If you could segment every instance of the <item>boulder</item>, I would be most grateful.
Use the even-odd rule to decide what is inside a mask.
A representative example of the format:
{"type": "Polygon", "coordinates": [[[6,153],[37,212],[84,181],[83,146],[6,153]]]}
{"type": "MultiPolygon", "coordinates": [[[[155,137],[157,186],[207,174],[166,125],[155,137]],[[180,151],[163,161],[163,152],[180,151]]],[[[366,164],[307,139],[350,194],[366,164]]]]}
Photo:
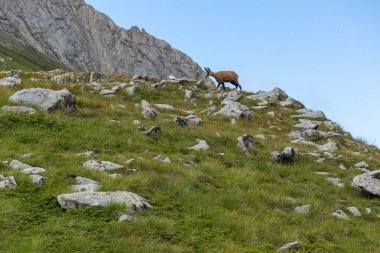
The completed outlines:
{"type": "Polygon", "coordinates": [[[317,129],[319,125],[309,120],[300,120],[301,123],[294,125],[293,127],[297,129],[297,130],[304,131],[308,129],[317,129]]]}
{"type": "Polygon", "coordinates": [[[24,106],[3,106],[2,109],[4,111],[18,113],[28,114],[32,114],[37,113],[35,112],[37,111],[32,108],[24,106]]]}
{"type": "Polygon", "coordinates": [[[18,91],[12,95],[9,99],[10,102],[18,103],[37,106],[44,111],[49,112],[60,109],[68,110],[72,110],[75,106],[75,96],[70,93],[67,89],[64,89],[56,91],[48,89],[38,88],[31,88],[29,89],[25,89],[18,91]]]}
{"type": "Polygon", "coordinates": [[[224,102],[223,101],[223,106],[220,111],[215,113],[215,115],[220,115],[228,117],[241,118],[250,118],[254,113],[247,107],[238,102],[228,101],[224,102]]]}
{"type": "Polygon", "coordinates": [[[249,99],[253,99],[262,100],[267,99],[265,100],[280,101],[285,101],[288,97],[288,96],[284,91],[277,87],[272,90],[268,92],[260,91],[256,94],[249,96],[246,97],[249,99]]]}
{"type": "Polygon", "coordinates": [[[167,156],[161,155],[159,155],[154,158],[154,159],[165,163],[171,163],[171,161],[167,156]]]}
{"type": "Polygon", "coordinates": [[[34,184],[40,185],[44,184],[47,180],[47,178],[39,175],[33,175],[35,174],[31,175],[30,174],[30,178],[34,184]]]}
{"type": "Polygon", "coordinates": [[[13,176],[5,177],[2,175],[0,175],[0,188],[4,188],[5,189],[10,188],[14,188],[18,185],[17,184],[13,176]]]}
{"type": "Polygon", "coordinates": [[[242,95],[240,95],[235,89],[234,91],[230,91],[227,95],[225,99],[224,97],[224,101],[223,99],[224,102],[229,101],[237,102],[238,101],[241,99],[242,95]]]}
{"type": "Polygon", "coordinates": [[[293,115],[290,117],[294,118],[309,119],[323,120],[326,120],[326,118],[325,114],[321,111],[313,111],[305,113],[298,115],[293,115]]]}
{"type": "Polygon", "coordinates": [[[377,171],[373,171],[362,174],[354,177],[352,182],[352,186],[356,187],[362,191],[371,195],[380,196],[380,170],[375,170],[377,171]]]}
{"type": "Polygon", "coordinates": [[[237,138],[237,145],[244,153],[248,155],[250,154],[250,150],[256,146],[256,140],[251,135],[247,134],[242,136],[241,136],[237,138]]]}
{"type": "Polygon", "coordinates": [[[161,128],[159,126],[155,126],[143,132],[144,135],[148,136],[152,136],[157,134],[161,132],[161,128]]]}
{"type": "Polygon", "coordinates": [[[173,121],[174,121],[174,122],[178,127],[183,128],[187,128],[188,125],[187,124],[184,118],[176,116],[173,121]]]}
{"type": "Polygon", "coordinates": [[[201,125],[203,124],[203,120],[199,118],[194,115],[190,115],[186,117],[185,118],[186,121],[191,123],[195,125],[201,125]]]}
{"type": "Polygon", "coordinates": [[[63,194],[56,197],[60,206],[65,209],[81,208],[94,207],[102,207],[107,206],[111,204],[116,204],[125,205],[130,208],[136,211],[147,210],[151,208],[151,205],[142,197],[135,193],[131,192],[124,191],[108,192],[92,192],[87,191],[81,192],[67,194],[63,194]]]}
{"type": "Polygon", "coordinates": [[[75,183],[72,187],[75,191],[80,192],[86,192],[84,191],[94,192],[98,191],[100,187],[99,182],[86,178],[78,176],[75,179],[75,183]]]}
{"type": "Polygon", "coordinates": [[[87,169],[98,170],[115,170],[119,169],[124,168],[124,166],[108,161],[89,160],[85,162],[84,162],[82,166],[87,169]]]}
{"type": "Polygon", "coordinates": [[[16,77],[5,77],[7,78],[0,79],[0,86],[7,87],[13,87],[17,85],[21,84],[21,79],[20,79],[16,77]]]}
{"type": "Polygon", "coordinates": [[[209,147],[206,141],[204,140],[196,139],[197,143],[197,144],[191,147],[189,147],[189,149],[196,150],[208,150],[209,148],[209,147]]]}
{"type": "Polygon", "coordinates": [[[278,151],[272,153],[272,159],[277,162],[279,163],[286,164],[290,164],[294,163],[297,158],[297,154],[293,147],[286,147],[282,152],[278,152],[278,151]]]}

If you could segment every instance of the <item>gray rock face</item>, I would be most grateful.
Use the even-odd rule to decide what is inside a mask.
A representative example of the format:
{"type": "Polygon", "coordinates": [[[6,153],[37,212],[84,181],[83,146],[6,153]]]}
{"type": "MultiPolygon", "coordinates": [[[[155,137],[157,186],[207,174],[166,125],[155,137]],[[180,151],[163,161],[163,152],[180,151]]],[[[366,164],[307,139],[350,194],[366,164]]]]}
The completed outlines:
{"type": "Polygon", "coordinates": [[[255,140],[251,135],[247,134],[246,135],[238,137],[237,140],[237,145],[242,151],[248,155],[250,154],[250,151],[254,146],[255,148],[256,142],[255,140]]]}
{"type": "Polygon", "coordinates": [[[380,170],[375,170],[377,171],[368,172],[354,177],[351,185],[365,192],[371,194],[371,195],[380,196],[380,170]]]}
{"type": "Polygon", "coordinates": [[[28,114],[32,114],[37,113],[35,112],[37,111],[32,108],[24,106],[3,106],[2,109],[4,111],[19,113],[28,114]]]}
{"type": "Polygon", "coordinates": [[[18,103],[37,106],[44,111],[49,112],[59,109],[70,110],[75,107],[75,96],[70,93],[67,89],[63,89],[58,91],[54,91],[49,89],[35,88],[31,88],[29,89],[25,89],[18,91],[12,95],[9,99],[10,102],[18,103]]]}
{"type": "Polygon", "coordinates": [[[249,108],[239,102],[227,101],[223,103],[223,106],[220,111],[215,113],[215,115],[220,115],[228,117],[241,118],[250,118],[253,114],[253,113],[249,108]]]}
{"type": "Polygon", "coordinates": [[[128,207],[133,209],[137,211],[150,209],[151,205],[142,197],[137,194],[132,192],[122,191],[118,191],[114,192],[81,192],[68,194],[64,194],[57,196],[58,202],[62,208],[67,209],[79,208],[96,207],[102,207],[107,206],[113,203],[120,204],[124,204],[128,207]]]}
{"type": "Polygon", "coordinates": [[[278,151],[272,153],[272,159],[277,162],[285,164],[288,163],[294,163],[294,162],[297,158],[297,154],[295,150],[291,147],[286,147],[282,152],[278,152],[278,151]]]}
{"type": "Polygon", "coordinates": [[[13,176],[7,177],[2,176],[4,175],[0,175],[0,188],[4,188],[5,189],[10,188],[14,188],[18,185],[17,184],[13,176]]]}
{"type": "Polygon", "coordinates": [[[0,14],[0,41],[17,49],[23,54],[31,56],[31,49],[39,54],[51,59],[56,63],[74,70],[94,71],[105,74],[116,74],[150,76],[163,79],[172,74],[179,78],[184,77],[191,79],[205,79],[202,69],[191,58],[180,51],[173,48],[167,43],[152,36],[145,31],[136,27],[126,30],[119,27],[107,16],[95,10],[82,0],[38,0],[18,1],[0,0],[1,9],[0,14]]]}

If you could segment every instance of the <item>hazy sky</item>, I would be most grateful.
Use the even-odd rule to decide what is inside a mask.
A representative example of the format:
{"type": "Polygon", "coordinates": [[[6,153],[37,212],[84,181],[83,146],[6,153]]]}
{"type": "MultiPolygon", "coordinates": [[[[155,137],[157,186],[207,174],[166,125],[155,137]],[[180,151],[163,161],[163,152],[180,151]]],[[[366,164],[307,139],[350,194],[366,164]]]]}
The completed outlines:
{"type": "Polygon", "coordinates": [[[153,35],[168,42],[174,47],[186,53],[202,66],[206,66],[214,70],[235,70],[239,75],[244,89],[250,91],[269,90],[277,86],[283,89],[292,97],[299,100],[311,109],[324,111],[329,119],[336,121],[355,136],[366,139],[370,144],[380,145],[380,115],[379,104],[380,82],[380,0],[313,0],[220,0],[216,1],[184,0],[85,0],[92,6],[111,17],[120,26],[126,28],[136,25],[153,35]]]}

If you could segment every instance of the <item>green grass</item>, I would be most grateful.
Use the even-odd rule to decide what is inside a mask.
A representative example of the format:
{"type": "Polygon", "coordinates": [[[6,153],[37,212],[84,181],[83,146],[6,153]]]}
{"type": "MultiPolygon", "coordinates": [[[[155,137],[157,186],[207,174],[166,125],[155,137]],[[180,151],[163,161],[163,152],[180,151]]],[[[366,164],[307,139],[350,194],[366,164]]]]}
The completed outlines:
{"type": "MultiPolygon", "coordinates": [[[[380,252],[380,220],[375,215],[380,212],[379,199],[365,197],[349,187],[352,177],[360,173],[352,167],[354,163],[365,159],[373,169],[380,165],[379,152],[373,147],[367,147],[369,152],[361,157],[352,152],[359,151],[343,146],[336,154],[343,156],[335,160],[326,159],[325,165],[318,165],[311,156],[304,155],[293,165],[279,165],[270,161],[270,153],[290,145],[287,135],[296,121],[288,116],[295,113],[275,107],[256,112],[252,120],[237,120],[236,125],[231,125],[228,118],[203,115],[197,113],[206,108],[209,100],[219,107],[220,99],[201,99],[197,107],[184,99],[184,92],[175,84],[154,91],[142,86],[132,98],[120,91],[115,98],[107,98],[91,93],[83,83],[66,86],[76,96],[80,109],[69,114],[60,111],[49,114],[40,112],[30,116],[2,113],[0,117],[0,160],[18,159],[22,153],[34,152],[34,156],[24,162],[47,169],[48,182],[41,186],[33,185],[26,176],[0,163],[0,175],[14,175],[19,185],[16,189],[0,190],[0,251],[7,252],[275,252],[280,245],[297,240],[303,242],[299,252],[380,252]],[[151,211],[134,213],[137,221],[121,223],[117,221],[120,214],[126,211],[124,207],[115,205],[107,207],[65,211],[59,207],[56,198],[58,194],[71,192],[70,186],[77,175],[100,181],[103,191],[125,190],[135,192],[145,197],[154,207],[151,211]],[[125,176],[113,179],[105,172],[84,170],[81,164],[89,158],[74,155],[89,150],[95,151],[100,159],[125,164],[127,160],[133,158],[133,162],[117,172],[125,176]],[[253,156],[248,157],[236,147],[236,138],[247,133],[254,135],[260,134],[275,135],[276,139],[259,140],[253,156]],[[141,115],[141,109],[134,105],[144,98],[152,103],[166,103],[175,106],[175,111],[160,111],[158,120],[145,120],[141,115]],[[202,126],[180,129],[173,122],[174,115],[185,115],[180,109],[192,110],[205,121],[202,126]],[[339,208],[344,209],[349,206],[357,206],[364,216],[345,221],[334,218],[331,213],[339,208]],[[152,137],[143,136],[131,122],[137,118],[147,127],[158,125],[163,129],[159,135],[152,137]],[[315,171],[335,172],[346,186],[341,189],[327,183],[323,177],[315,175],[315,171]],[[186,148],[194,145],[197,138],[206,140],[210,147],[208,151],[191,151],[186,148]],[[312,207],[310,214],[302,215],[293,212],[295,206],[311,203],[312,207]],[[168,156],[173,163],[167,164],[151,159],[160,154],[168,156]],[[201,163],[190,167],[183,165],[186,161],[197,157],[201,163]],[[281,115],[275,118],[265,115],[270,109],[281,115]],[[128,175],[127,168],[137,168],[137,173],[128,175]],[[268,121],[282,130],[268,128],[268,121]],[[349,169],[343,171],[337,167],[344,163],[349,169]],[[364,212],[366,207],[373,209],[371,215],[364,212]]],[[[63,87],[53,83],[42,74],[23,73],[23,83],[18,89],[30,87],[48,87],[56,89],[63,87]],[[28,79],[35,76],[42,80],[33,83],[28,79]]],[[[7,104],[7,99],[15,90],[0,88],[0,106],[7,104]]],[[[310,147],[294,145],[302,153],[314,150],[310,147]]],[[[242,103],[250,106],[254,105],[254,101],[243,99],[242,103]]],[[[343,140],[334,140],[343,144],[343,140]]]]}
{"type": "Polygon", "coordinates": [[[0,45],[0,57],[5,61],[4,63],[0,62],[0,70],[35,70],[33,71],[42,70],[50,70],[64,67],[62,65],[51,60],[47,57],[43,55],[35,50],[31,48],[27,49],[27,53],[21,53],[14,50],[1,44],[0,45]]]}

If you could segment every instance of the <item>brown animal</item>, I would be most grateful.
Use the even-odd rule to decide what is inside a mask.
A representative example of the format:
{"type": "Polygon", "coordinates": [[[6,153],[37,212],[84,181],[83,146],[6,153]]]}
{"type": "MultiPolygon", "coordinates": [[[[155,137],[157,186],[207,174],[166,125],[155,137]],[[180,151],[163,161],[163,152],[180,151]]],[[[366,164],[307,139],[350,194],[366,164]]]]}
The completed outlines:
{"type": "Polygon", "coordinates": [[[211,68],[204,68],[207,74],[206,77],[210,76],[214,77],[218,84],[217,87],[218,89],[220,85],[222,85],[224,90],[225,90],[225,86],[224,83],[227,82],[233,84],[236,88],[237,91],[238,87],[242,90],[242,88],[238,80],[238,75],[233,71],[225,71],[213,72],[209,69],[211,68]]]}

